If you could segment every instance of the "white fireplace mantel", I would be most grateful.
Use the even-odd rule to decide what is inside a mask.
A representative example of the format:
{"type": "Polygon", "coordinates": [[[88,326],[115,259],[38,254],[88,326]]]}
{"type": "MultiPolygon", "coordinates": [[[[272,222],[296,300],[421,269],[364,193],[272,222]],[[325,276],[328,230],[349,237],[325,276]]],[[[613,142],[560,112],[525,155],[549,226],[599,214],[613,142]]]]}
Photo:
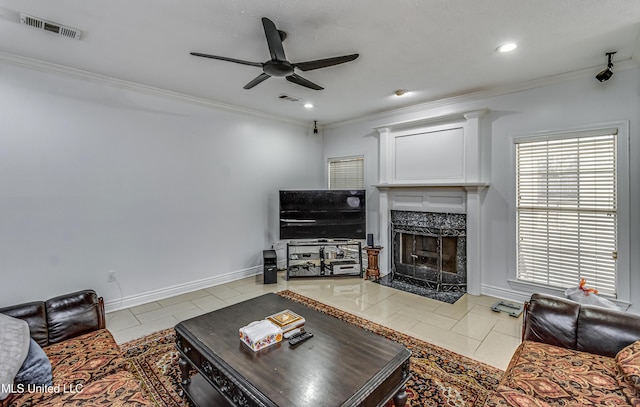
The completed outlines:
{"type": "Polygon", "coordinates": [[[376,184],[372,186],[380,189],[391,188],[431,188],[464,188],[465,190],[476,189],[482,190],[490,185],[486,182],[434,182],[430,183],[426,182],[420,183],[398,183],[376,184]]]}
{"type": "MultiPolygon", "coordinates": [[[[458,213],[467,213],[467,292],[476,295],[481,294],[481,219],[482,191],[489,186],[488,174],[483,165],[483,152],[488,150],[488,137],[483,138],[481,132],[481,119],[488,113],[487,108],[389,125],[376,128],[379,134],[379,182],[373,186],[379,189],[380,241],[383,247],[391,247],[390,210],[404,210],[458,213]]],[[[391,271],[390,249],[380,253],[380,272],[385,274],[391,271]]]]}

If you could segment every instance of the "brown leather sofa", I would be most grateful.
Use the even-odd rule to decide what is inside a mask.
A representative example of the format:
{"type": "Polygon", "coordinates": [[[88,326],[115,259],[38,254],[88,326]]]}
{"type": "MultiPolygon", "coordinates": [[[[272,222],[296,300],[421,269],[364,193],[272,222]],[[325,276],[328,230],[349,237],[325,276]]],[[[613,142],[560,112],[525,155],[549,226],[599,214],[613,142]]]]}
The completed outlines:
{"type": "Polygon", "coordinates": [[[522,342],[516,350],[496,391],[487,401],[486,406],[588,406],[595,405],[640,406],[640,390],[637,373],[640,368],[640,342],[640,316],[624,312],[586,305],[562,298],[535,293],[526,305],[523,323],[522,342]]]}
{"type": "Polygon", "coordinates": [[[31,336],[43,349],[52,365],[53,385],[45,391],[16,391],[1,403],[2,407],[9,406],[51,406],[74,405],[137,406],[154,405],[147,397],[140,382],[128,369],[128,365],[111,333],[107,330],[103,300],[92,290],[84,290],[52,298],[46,301],[39,301],[0,308],[0,313],[24,320],[28,323],[31,336]]]}

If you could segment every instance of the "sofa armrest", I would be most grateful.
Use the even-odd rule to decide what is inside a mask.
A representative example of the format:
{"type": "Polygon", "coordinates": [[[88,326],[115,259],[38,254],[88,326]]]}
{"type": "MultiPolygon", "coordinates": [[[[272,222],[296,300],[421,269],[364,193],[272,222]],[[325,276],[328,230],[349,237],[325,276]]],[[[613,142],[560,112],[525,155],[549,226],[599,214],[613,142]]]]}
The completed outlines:
{"type": "Polygon", "coordinates": [[[92,290],[83,290],[49,299],[45,302],[49,335],[49,344],[57,343],[69,338],[75,337],[86,333],[105,328],[105,317],[103,300],[92,290]]]}
{"type": "Polygon", "coordinates": [[[574,301],[559,297],[542,294],[533,294],[527,304],[523,322],[523,340],[528,340],[545,343],[561,347],[610,357],[614,357],[622,348],[640,339],[640,316],[621,311],[608,309],[591,305],[582,305],[574,301]]]}

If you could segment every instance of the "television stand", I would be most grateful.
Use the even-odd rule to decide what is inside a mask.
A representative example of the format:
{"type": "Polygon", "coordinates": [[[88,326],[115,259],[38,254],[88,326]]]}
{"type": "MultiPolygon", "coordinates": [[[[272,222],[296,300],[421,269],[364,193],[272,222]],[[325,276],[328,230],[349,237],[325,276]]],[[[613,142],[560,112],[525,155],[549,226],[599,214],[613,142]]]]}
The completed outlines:
{"type": "Polygon", "coordinates": [[[362,249],[360,241],[321,239],[323,240],[293,242],[287,243],[287,254],[286,281],[291,278],[318,277],[357,276],[362,278],[363,274],[362,265],[362,249]]]}

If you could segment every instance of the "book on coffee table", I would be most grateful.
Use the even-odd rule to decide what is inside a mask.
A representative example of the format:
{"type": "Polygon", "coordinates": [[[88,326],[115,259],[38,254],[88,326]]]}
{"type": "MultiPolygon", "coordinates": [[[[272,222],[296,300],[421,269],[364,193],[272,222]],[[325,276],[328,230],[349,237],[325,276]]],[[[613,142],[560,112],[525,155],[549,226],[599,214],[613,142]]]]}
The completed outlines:
{"type": "Polygon", "coordinates": [[[283,333],[287,332],[294,329],[298,328],[304,325],[305,319],[301,316],[287,309],[285,310],[269,316],[266,319],[273,323],[281,329],[283,333]]]}

